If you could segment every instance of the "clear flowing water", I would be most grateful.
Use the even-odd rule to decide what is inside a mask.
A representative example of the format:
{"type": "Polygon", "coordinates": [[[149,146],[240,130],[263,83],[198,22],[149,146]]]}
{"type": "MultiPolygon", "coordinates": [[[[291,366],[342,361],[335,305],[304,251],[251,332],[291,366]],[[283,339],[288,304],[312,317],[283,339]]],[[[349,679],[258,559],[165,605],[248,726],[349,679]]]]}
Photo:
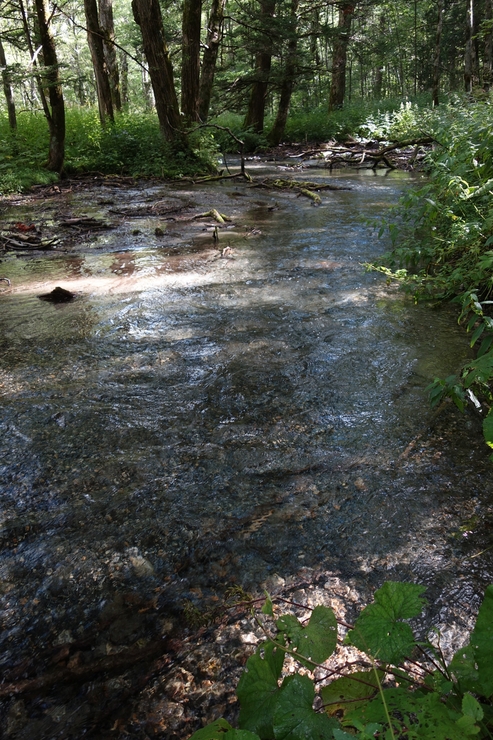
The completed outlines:
{"type": "MultiPolygon", "coordinates": [[[[325,193],[320,208],[294,195],[213,184],[202,190],[202,199],[232,215],[235,228],[222,229],[220,247],[232,246],[222,259],[203,224],[184,234],[171,221],[161,242],[152,235],[153,219],[131,224],[87,241],[77,252],[4,258],[0,271],[12,279],[15,291],[0,295],[1,376],[0,497],[3,524],[0,577],[4,661],[12,661],[21,648],[49,643],[63,632],[86,628],[114,592],[129,588],[146,592],[157,588],[171,609],[188,599],[194,601],[234,583],[256,590],[270,577],[323,569],[364,586],[402,577],[427,583],[436,615],[447,600],[474,608],[491,576],[492,477],[478,418],[446,411],[437,418],[429,408],[424,389],[434,377],[455,371],[468,355],[467,343],[451,312],[420,307],[388,287],[380,275],[365,272],[360,263],[378,259],[385,246],[363,219],[384,213],[407,184],[403,176],[319,175],[351,189],[325,193]],[[78,292],[76,301],[61,306],[39,301],[37,296],[60,284],[78,292]]],[[[192,188],[174,192],[162,186],[145,191],[111,192],[128,205],[173,197],[192,212],[198,195],[192,188]]],[[[89,212],[94,194],[73,195],[73,203],[89,212]]],[[[23,215],[13,211],[3,217],[16,220],[23,215]]]]}

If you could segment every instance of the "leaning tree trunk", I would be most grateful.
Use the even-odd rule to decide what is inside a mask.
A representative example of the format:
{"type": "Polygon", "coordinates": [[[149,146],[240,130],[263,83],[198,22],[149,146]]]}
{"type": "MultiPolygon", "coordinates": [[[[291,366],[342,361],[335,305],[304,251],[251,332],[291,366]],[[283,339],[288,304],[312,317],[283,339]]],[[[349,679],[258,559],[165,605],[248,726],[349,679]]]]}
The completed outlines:
{"type": "Polygon", "coordinates": [[[343,107],[345,94],[346,78],[347,51],[349,44],[351,23],[355,8],[354,3],[343,2],[339,7],[339,14],[337,34],[334,43],[332,63],[332,75],[328,109],[329,113],[335,110],[343,107]]]}
{"type": "Polygon", "coordinates": [[[88,43],[91,54],[96,83],[98,106],[101,125],[104,127],[109,119],[112,123],[114,119],[111,91],[107,67],[106,67],[103,42],[103,33],[100,27],[96,0],[84,0],[84,6],[86,21],[88,43]]]}
{"type": "Polygon", "coordinates": [[[65,111],[63,95],[59,77],[59,71],[55,45],[48,23],[49,14],[46,0],[34,0],[38,22],[38,29],[41,45],[45,70],[44,76],[48,93],[51,110],[47,118],[49,127],[50,138],[47,168],[51,171],[62,172],[64,160],[65,126],[65,111]]]}
{"type": "Polygon", "coordinates": [[[200,43],[202,0],[184,0],[182,20],[182,61],[181,84],[181,109],[187,123],[199,122],[199,91],[200,69],[200,43]]]}
{"type": "Polygon", "coordinates": [[[120,90],[120,78],[117,54],[117,50],[114,44],[115,36],[113,13],[113,0],[99,0],[99,17],[101,29],[104,37],[103,42],[105,63],[108,72],[112,103],[115,110],[120,111],[122,106],[120,90]]]}
{"type": "Polygon", "coordinates": [[[279,104],[275,122],[267,138],[272,146],[277,146],[284,135],[295,78],[296,70],[296,63],[298,36],[297,29],[297,13],[299,0],[291,0],[291,6],[289,36],[286,60],[282,79],[279,104]]]}
{"type": "Polygon", "coordinates": [[[199,88],[199,107],[198,105],[199,118],[202,122],[206,122],[208,117],[214,79],[218,53],[222,38],[222,32],[224,17],[225,0],[213,0],[207,28],[207,33],[204,51],[202,57],[202,63],[199,88]]]}
{"type": "Polygon", "coordinates": [[[442,32],[444,9],[444,0],[438,0],[438,17],[436,29],[435,44],[432,75],[432,101],[434,106],[439,106],[440,71],[441,36],[442,32]]]}
{"type": "Polygon", "coordinates": [[[255,133],[261,134],[263,130],[266,102],[271,65],[272,55],[272,37],[269,31],[269,23],[274,16],[275,8],[275,0],[260,0],[261,18],[264,30],[261,46],[256,56],[255,71],[255,80],[252,87],[247,114],[244,123],[244,128],[252,128],[255,133]]]}
{"type": "Polygon", "coordinates": [[[177,141],[182,139],[182,134],[179,107],[174,84],[172,67],[165,41],[160,5],[158,0],[132,0],[132,8],[135,21],[140,27],[143,43],[143,47],[149,68],[149,72],[155,99],[156,109],[162,134],[167,141],[177,141]]]}
{"type": "Polygon", "coordinates": [[[15,131],[17,127],[16,111],[15,104],[11,82],[9,71],[8,72],[6,57],[2,43],[0,38],[0,64],[2,68],[2,78],[4,94],[7,108],[10,130],[15,131]]]}

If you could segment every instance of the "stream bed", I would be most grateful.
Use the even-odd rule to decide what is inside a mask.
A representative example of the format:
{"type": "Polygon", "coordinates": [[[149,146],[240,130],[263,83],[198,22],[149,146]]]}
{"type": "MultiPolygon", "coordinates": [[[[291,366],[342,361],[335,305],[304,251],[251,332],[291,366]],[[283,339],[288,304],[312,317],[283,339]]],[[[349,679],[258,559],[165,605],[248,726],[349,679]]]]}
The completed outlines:
{"type": "MultiPolygon", "coordinates": [[[[415,305],[377,274],[365,272],[362,263],[376,261],[387,246],[367,220],[385,214],[412,180],[406,174],[312,170],[308,177],[342,188],[323,192],[319,207],[291,192],[274,192],[231,180],[199,186],[155,184],[118,186],[108,182],[1,203],[2,222],[32,222],[49,232],[61,218],[81,214],[106,220],[114,228],[75,235],[50,252],[3,253],[0,271],[13,284],[0,295],[0,527],[1,666],[10,683],[40,674],[53,652],[96,632],[105,635],[90,648],[108,655],[176,628],[185,613],[209,608],[232,586],[255,592],[325,575],[356,591],[364,602],[384,580],[413,580],[428,586],[429,619],[457,640],[452,623],[468,628],[493,574],[491,539],[493,512],[491,464],[481,434],[481,418],[470,411],[462,415],[447,405],[438,415],[429,406],[424,388],[436,377],[454,373],[469,356],[467,341],[452,311],[415,305]],[[75,301],[58,305],[38,299],[58,285],[75,293],[75,301]],[[232,220],[220,225],[202,214],[215,207],[232,220]]],[[[4,698],[2,711],[8,738],[134,737],[115,723],[112,730],[87,732],[91,692],[86,687],[66,700],[4,698]]],[[[183,729],[160,718],[142,737],[187,737],[183,729]]],[[[272,174],[274,168],[252,162],[251,175],[272,174]]]]}

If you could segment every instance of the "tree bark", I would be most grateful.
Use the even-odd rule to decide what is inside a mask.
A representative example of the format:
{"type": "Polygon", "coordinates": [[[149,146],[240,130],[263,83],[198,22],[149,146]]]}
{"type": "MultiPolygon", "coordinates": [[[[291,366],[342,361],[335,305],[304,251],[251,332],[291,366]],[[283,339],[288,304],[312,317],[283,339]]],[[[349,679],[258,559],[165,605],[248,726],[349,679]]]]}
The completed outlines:
{"type": "Polygon", "coordinates": [[[122,105],[120,90],[120,78],[117,54],[117,50],[114,44],[115,36],[113,13],[113,0],[99,0],[99,16],[101,29],[104,37],[103,41],[104,57],[108,72],[112,103],[115,110],[120,112],[122,105]]]}
{"type": "Polygon", "coordinates": [[[200,45],[202,0],[184,0],[183,4],[182,27],[182,60],[181,83],[181,109],[187,123],[199,122],[199,91],[200,69],[200,45]]]}
{"type": "Polygon", "coordinates": [[[225,0],[212,0],[212,4],[207,29],[207,34],[204,51],[202,57],[202,63],[199,88],[199,107],[198,105],[199,118],[202,122],[206,122],[208,117],[218,53],[222,39],[222,33],[224,17],[225,0]]]}
{"type": "Polygon", "coordinates": [[[103,41],[103,33],[100,27],[96,0],[84,0],[84,6],[86,22],[88,43],[91,54],[92,62],[95,76],[99,114],[101,125],[105,126],[109,118],[112,123],[114,119],[112,99],[108,73],[105,60],[103,41]]]}
{"type": "Polygon", "coordinates": [[[38,22],[38,28],[42,50],[45,70],[45,78],[51,110],[48,110],[47,118],[50,136],[49,151],[47,169],[51,171],[62,172],[64,160],[65,126],[65,111],[63,95],[59,77],[59,71],[55,45],[48,23],[48,13],[47,0],[34,0],[38,22]]]}
{"type": "Polygon", "coordinates": [[[182,138],[180,115],[173,77],[173,71],[165,39],[159,0],[132,0],[132,7],[135,20],[140,27],[144,51],[149,68],[149,72],[154,93],[156,109],[163,137],[168,141],[176,141],[182,138]]]}
{"type": "Polygon", "coordinates": [[[126,53],[122,52],[120,54],[120,63],[119,67],[121,72],[121,102],[123,106],[127,106],[129,102],[128,81],[128,61],[126,53]]]}
{"type": "Polygon", "coordinates": [[[291,0],[289,36],[286,59],[281,85],[279,105],[275,121],[271,131],[267,137],[272,146],[278,146],[284,135],[295,79],[298,37],[297,28],[297,13],[299,0],[291,0]]]}
{"type": "Polygon", "coordinates": [[[343,107],[345,94],[346,78],[347,51],[349,46],[351,22],[354,14],[355,6],[354,2],[343,2],[339,7],[339,14],[337,34],[334,43],[332,63],[332,77],[330,90],[328,111],[329,113],[335,110],[343,107]]]}
{"type": "Polygon", "coordinates": [[[260,0],[261,21],[264,29],[263,37],[258,51],[256,55],[255,72],[255,79],[252,87],[247,114],[244,123],[244,128],[252,128],[255,133],[261,134],[263,131],[265,111],[265,107],[271,66],[272,52],[272,37],[269,31],[269,23],[274,16],[275,8],[275,0],[260,0]]]}
{"type": "Polygon", "coordinates": [[[438,16],[436,30],[434,54],[433,60],[432,81],[432,101],[434,106],[439,106],[440,70],[440,61],[441,43],[444,9],[444,0],[438,0],[438,16]]]}
{"type": "Polygon", "coordinates": [[[0,65],[2,68],[2,80],[8,115],[10,130],[15,131],[17,128],[16,111],[12,87],[5,54],[1,39],[0,40],[0,65]]]}
{"type": "Polygon", "coordinates": [[[483,72],[483,88],[485,92],[489,91],[493,82],[493,29],[490,27],[493,20],[493,0],[486,0],[485,5],[485,20],[488,24],[488,29],[485,34],[484,41],[483,72]]]}

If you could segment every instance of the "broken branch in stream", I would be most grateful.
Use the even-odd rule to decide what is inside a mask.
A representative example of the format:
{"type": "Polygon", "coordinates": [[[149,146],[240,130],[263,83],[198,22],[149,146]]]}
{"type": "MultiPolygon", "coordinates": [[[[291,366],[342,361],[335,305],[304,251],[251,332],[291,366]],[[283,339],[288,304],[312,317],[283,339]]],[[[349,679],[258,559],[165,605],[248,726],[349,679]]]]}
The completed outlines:
{"type": "Polygon", "coordinates": [[[201,218],[212,218],[218,223],[222,224],[226,222],[230,222],[233,220],[224,214],[219,213],[216,209],[212,209],[208,211],[198,214],[193,217],[193,220],[201,218]]]}

